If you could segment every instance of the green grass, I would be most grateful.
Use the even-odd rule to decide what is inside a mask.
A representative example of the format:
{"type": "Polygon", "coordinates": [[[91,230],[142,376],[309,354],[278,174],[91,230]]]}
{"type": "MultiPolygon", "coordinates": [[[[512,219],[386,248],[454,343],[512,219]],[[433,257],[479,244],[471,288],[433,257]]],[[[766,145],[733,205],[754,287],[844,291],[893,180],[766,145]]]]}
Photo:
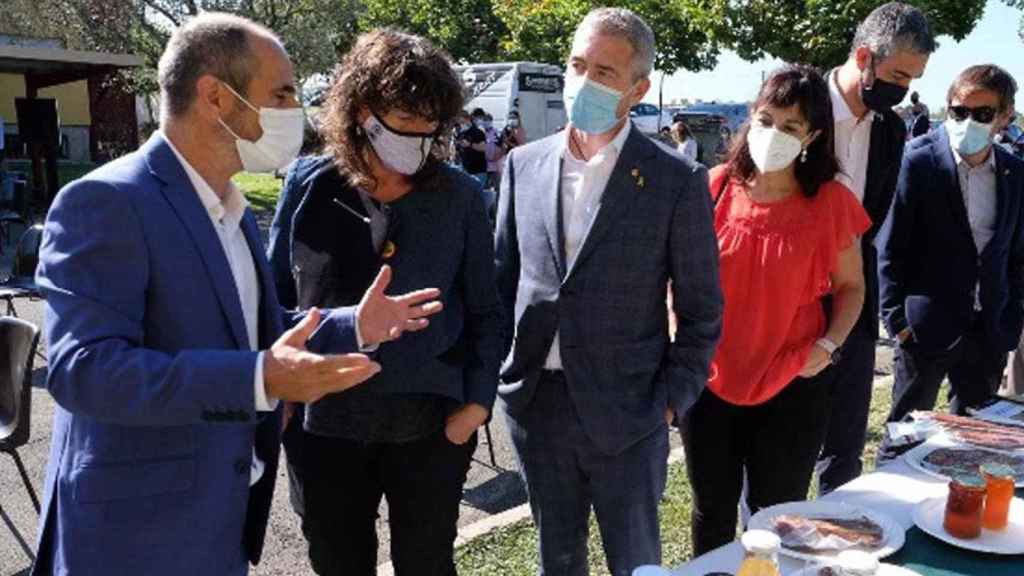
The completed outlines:
{"type": "Polygon", "coordinates": [[[283,181],[270,174],[262,174],[242,173],[235,176],[233,180],[242,190],[255,211],[274,211],[283,181]]]}
{"type": "MultiPolygon", "coordinates": [[[[531,576],[537,573],[538,560],[536,531],[531,521],[524,521],[493,531],[466,544],[456,550],[456,562],[459,574],[466,576],[488,576],[496,574],[503,576],[531,576]]],[[[663,566],[675,567],[691,559],[692,551],[689,529],[690,523],[691,493],[683,462],[669,466],[667,489],[659,513],[663,551],[663,566]]],[[[885,420],[891,405],[891,384],[874,388],[869,424],[868,440],[864,456],[866,473],[873,470],[885,420]]],[[[591,573],[600,576],[608,575],[598,530],[592,515],[589,545],[591,573]]],[[[945,385],[936,410],[947,410],[945,385]]]]}

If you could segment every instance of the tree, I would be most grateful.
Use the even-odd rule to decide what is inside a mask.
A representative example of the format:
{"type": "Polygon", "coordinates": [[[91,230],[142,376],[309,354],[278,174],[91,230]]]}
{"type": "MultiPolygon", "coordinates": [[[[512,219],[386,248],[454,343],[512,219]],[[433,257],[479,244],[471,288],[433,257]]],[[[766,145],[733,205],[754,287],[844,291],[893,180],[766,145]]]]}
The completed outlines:
{"type": "Polygon", "coordinates": [[[504,20],[509,32],[501,42],[501,54],[509,59],[533,60],[553,64],[564,64],[570,49],[574,30],[585,15],[594,8],[607,5],[624,7],[633,10],[650,24],[655,34],[657,50],[655,64],[657,69],[670,73],[680,68],[699,70],[713,67],[717,60],[720,45],[718,41],[723,20],[726,0],[642,0],[605,2],[590,0],[507,0],[495,5],[496,13],[504,20]]]}
{"type": "Polygon", "coordinates": [[[491,61],[499,58],[499,39],[505,35],[507,30],[503,21],[496,13],[496,3],[491,0],[449,0],[442,2],[435,0],[365,0],[365,9],[359,20],[360,29],[365,31],[380,27],[393,26],[408,32],[425,36],[447,51],[456,62],[474,62],[491,61]]]}
{"type": "MultiPolygon", "coordinates": [[[[827,69],[839,65],[847,59],[857,25],[874,9],[885,2],[882,0],[741,0],[728,6],[726,14],[728,36],[725,40],[742,58],[752,61],[768,55],[790,62],[801,62],[827,69]]],[[[927,15],[934,36],[948,35],[959,41],[966,37],[974,28],[983,15],[986,0],[910,0],[927,15]]],[[[1006,0],[1020,2],[1024,5],[1024,0],[1006,0]]]]}

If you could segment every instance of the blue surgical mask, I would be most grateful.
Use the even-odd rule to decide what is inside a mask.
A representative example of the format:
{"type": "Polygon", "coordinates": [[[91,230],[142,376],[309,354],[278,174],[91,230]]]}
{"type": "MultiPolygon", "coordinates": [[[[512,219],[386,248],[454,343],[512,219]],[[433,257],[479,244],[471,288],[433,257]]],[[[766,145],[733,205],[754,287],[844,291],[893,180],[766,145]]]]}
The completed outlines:
{"type": "Polygon", "coordinates": [[[616,113],[623,97],[623,93],[580,76],[571,76],[567,78],[563,97],[569,120],[574,127],[589,134],[601,134],[610,131],[621,119],[616,113]]]}
{"type": "Polygon", "coordinates": [[[948,134],[952,148],[962,155],[973,155],[983,151],[992,143],[992,124],[985,124],[977,122],[972,118],[968,118],[963,121],[959,122],[952,118],[948,118],[945,123],[945,127],[948,134]]]}

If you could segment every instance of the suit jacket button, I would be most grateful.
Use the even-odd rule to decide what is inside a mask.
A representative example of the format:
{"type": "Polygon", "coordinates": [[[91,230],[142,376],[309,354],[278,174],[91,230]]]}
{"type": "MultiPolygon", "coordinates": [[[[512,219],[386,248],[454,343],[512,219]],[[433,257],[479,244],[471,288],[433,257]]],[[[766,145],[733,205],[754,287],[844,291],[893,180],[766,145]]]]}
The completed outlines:
{"type": "Polygon", "coordinates": [[[247,461],[241,460],[237,460],[234,467],[237,474],[241,475],[245,474],[249,471],[251,467],[251,463],[247,461]]]}

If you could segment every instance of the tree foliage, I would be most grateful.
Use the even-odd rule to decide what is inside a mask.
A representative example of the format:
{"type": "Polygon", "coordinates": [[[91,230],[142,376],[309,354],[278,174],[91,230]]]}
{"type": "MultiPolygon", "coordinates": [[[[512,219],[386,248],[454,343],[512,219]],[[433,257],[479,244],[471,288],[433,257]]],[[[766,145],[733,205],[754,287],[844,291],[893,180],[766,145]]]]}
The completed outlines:
{"type": "Polygon", "coordinates": [[[365,8],[359,20],[360,30],[369,30],[379,27],[394,26],[409,32],[425,36],[446,49],[455,60],[463,62],[478,62],[496,59],[499,53],[499,41],[507,32],[506,25],[496,12],[496,8],[505,2],[488,0],[447,0],[443,2],[435,0],[366,0],[365,8]]]}
{"type": "MultiPolygon", "coordinates": [[[[809,0],[798,2],[787,0],[740,0],[731,4],[726,12],[727,44],[744,59],[755,60],[766,55],[792,62],[800,62],[828,68],[841,64],[847,59],[857,25],[874,9],[885,2],[878,0],[809,0]]],[[[986,0],[909,0],[927,15],[933,35],[948,35],[959,41],[964,38],[974,29],[984,12],[986,0]]]]}

